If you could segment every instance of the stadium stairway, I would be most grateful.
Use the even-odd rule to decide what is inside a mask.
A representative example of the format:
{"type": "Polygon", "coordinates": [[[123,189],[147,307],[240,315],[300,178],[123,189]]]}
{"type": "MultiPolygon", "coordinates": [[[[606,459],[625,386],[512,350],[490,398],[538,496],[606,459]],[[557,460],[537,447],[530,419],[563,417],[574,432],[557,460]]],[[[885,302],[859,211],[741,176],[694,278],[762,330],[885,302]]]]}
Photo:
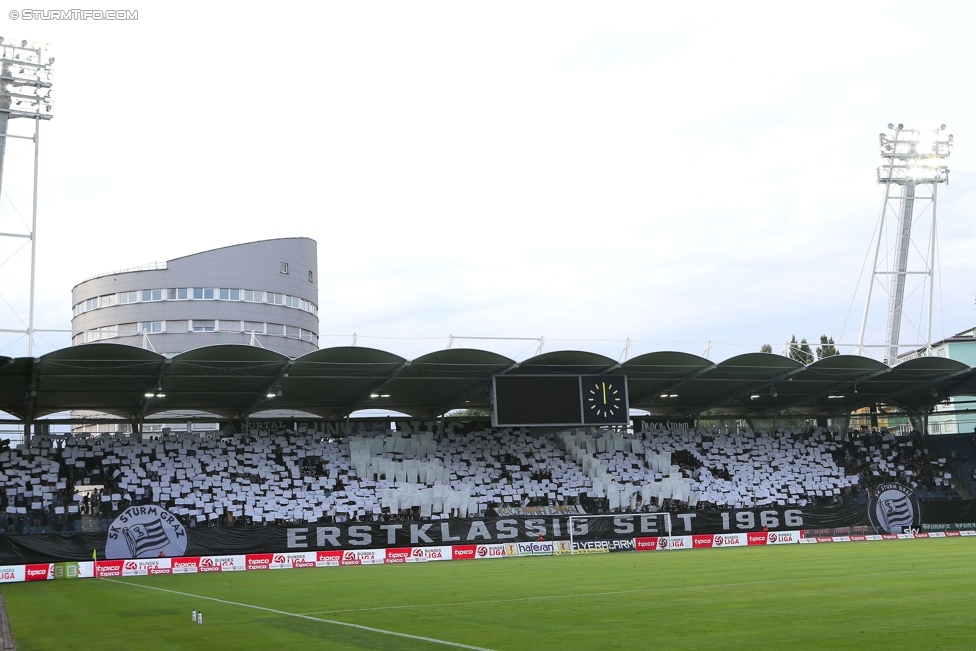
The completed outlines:
{"type": "Polygon", "coordinates": [[[100,521],[98,517],[89,515],[81,515],[82,531],[85,532],[90,532],[97,533],[101,531],[100,521]]]}

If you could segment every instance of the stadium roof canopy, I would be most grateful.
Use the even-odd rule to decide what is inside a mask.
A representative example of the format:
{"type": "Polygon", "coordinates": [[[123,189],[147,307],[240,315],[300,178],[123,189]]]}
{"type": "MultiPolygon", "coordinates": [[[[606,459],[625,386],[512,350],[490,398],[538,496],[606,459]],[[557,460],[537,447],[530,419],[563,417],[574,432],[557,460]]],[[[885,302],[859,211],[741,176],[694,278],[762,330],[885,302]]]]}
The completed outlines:
{"type": "Polygon", "coordinates": [[[879,403],[921,413],[953,395],[976,395],[976,369],[941,357],[920,357],[890,368],[869,358],[842,355],[826,358],[806,366],[778,354],[748,353],[717,363],[681,352],[652,352],[622,363],[590,352],[562,351],[542,354],[519,363],[498,354],[474,349],[440,350],[410,361],[391,353],[364,347],[338,347],[319,350],[294,359],[259,347],[222,345],[197,348],[169,359],[152,352],[127,345],[97,343],[54,351],[39,358],[0,358],[0,409],[26,422],[69,410],[96,411],[135,421],[180,411],[199,411],[237,420],[266,410],[295,410],[328,420],[344,418],[361,409],[383,409],[421,418],[435,417],[457,408],[488,409],[492,376],[500,374],[625,374],[628,378],[630,405],[662,417],[694,417],[710,410],[743,417],[760,417],[788,411],[815,416],[838,416],[879,403]]]}

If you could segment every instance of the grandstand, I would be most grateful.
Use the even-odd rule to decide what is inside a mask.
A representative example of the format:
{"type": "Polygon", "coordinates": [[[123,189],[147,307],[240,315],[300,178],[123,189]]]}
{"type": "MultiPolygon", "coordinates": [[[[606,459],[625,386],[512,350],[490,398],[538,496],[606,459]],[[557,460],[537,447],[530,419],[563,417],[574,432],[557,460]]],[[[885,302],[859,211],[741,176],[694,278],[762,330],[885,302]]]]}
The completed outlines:
{"type": "Polygon", "coordinates": [[[0,452],[2,491],[0,503],[6,514],[6,533],[39,533],[82,531],[84,521],[96,522],[101,530],[130,505],[155,504],[166,508],[190,527],[481,517],[535,507],[557,507],[576,513],[615,513],[806,506],[865,503],[873,487],[889,480],[913,486],[924,499],[959,497],[948,458],[931,455],[920,435],[897,438],[885,432],[841,436],[836,430],[821,428],[769,432],[720,428],[668,429],[658,426],[635,431],[573,429],[537,435],[525,429],[501,428],[467,431],[461,422],[451,422],[438,432],[381,430],[337,438],[318,423],[296,423],[281,429],[252,428],[243,432],[163,433],[158,436],[92,436],[36,437],[31,444],[0,452]]]}

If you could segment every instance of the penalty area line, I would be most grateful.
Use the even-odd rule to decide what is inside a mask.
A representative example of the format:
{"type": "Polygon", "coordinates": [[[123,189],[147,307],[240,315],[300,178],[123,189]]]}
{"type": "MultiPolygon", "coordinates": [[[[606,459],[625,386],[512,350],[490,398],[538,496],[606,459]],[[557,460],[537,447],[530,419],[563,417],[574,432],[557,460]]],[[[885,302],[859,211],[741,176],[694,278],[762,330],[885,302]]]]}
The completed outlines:
{"type": "Polygon", "coordinates": [[[100,580],[124,585],[159,591],[199,599],[263,611],[290,617],[303,619],[340,626],[348,627],[370,632],[394,636],[442,645],[478,651],[494,651],[490,649],[461,643],[371,627],[367,626],[284,611],[260,606],[178,591],[106,578],[100,580]]]}

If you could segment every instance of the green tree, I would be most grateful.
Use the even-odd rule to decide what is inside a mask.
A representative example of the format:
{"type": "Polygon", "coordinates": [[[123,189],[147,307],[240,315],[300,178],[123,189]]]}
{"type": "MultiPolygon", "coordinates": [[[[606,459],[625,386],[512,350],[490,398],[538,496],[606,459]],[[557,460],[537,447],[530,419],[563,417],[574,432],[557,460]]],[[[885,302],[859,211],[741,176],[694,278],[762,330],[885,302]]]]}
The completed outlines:
{"type": "Polygon", "coordinates": [[[798,344],[795,335],[793,335],[789,344],[789,357],[805,365],[813,362],[814,358],[813,352],[805,338],[801,339],[798,344]]]}
{"type": "Polygon", "coordinates": [[[770,353],[770,355],[773,351],[771,344],[767,343],[766,343],[761,346],[760,351],[762,353],[770,353]]]}
{"type": "Polygon", "coordinates": [[[824,334],[820,338],[820,345],[816,350],[816,355],[818,360],[828,357],[838,355],[839,351],[836,349],[834,339],[824,334]]]}

